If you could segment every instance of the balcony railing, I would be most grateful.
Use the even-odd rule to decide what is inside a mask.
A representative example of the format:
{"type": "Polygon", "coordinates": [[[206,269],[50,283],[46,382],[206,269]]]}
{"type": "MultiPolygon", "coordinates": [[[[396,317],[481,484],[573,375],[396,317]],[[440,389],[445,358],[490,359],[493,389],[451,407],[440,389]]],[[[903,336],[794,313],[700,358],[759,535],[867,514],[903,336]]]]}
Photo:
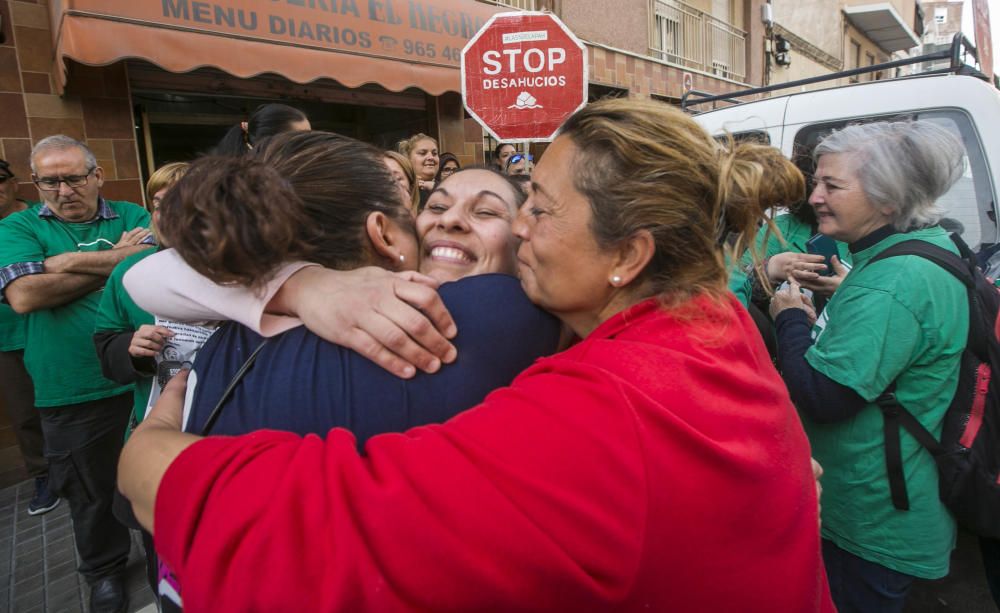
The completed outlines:
{"type": "Polygon", "coordinates": [[[746,33],[728,23],[677,0],[650,0],[650,12],[652,19],[650,26],[650,55],[675,65],[699,70],[737,81],[744,81],[746,76],[746,33]]]}
{"type": "Polygon", "coordinates": [[[522,10],[533,11],[538,10],[538,0],[478,0],[487,4],[488,4],[522,10]]]}

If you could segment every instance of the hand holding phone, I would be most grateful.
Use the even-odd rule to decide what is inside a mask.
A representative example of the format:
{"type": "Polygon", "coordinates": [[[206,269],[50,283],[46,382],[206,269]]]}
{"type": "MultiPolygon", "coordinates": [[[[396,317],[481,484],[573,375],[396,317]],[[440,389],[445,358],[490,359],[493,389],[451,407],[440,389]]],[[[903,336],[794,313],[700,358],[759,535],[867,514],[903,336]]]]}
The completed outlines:
{"type": "Polygon", "coordinates": [[[838,255],[839,251],[835,240],[823,234],[816,234],[807,241],[806,245],[808,253],[823,256],[826,270],[818,273],[823,276],[830,276],[834,274],[834,270],[832,260],[833,256],[838,255]]]}

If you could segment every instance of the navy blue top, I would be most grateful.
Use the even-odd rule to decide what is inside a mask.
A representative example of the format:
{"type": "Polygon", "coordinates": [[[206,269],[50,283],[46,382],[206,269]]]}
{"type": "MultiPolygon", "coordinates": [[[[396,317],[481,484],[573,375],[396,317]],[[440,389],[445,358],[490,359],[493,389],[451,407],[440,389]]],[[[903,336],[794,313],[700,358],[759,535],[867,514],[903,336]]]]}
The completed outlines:
{"type": "MultiPolygon", "coordinates": [[[[440,286],[440,295],[460,331],[453,341],[458,351],[458,359],[431,376],[420,372],[410,380],[400,379],[355,352],[321,339],[301,326],[276,336],[266,345],[222,409],[210,434],[240,434],[263,428],[324,435],[332,427],[345,427],[356,435],[359,447],[371,436],[387,432],[400,432],[415,426],[441,422],[481,402],[490,391],[507,385],[537,358],[557,351],[561,328],[557,319],[530,303],[516,278],[497,273],[466,278],[440,286]]],[[[264,339],[240,324],[230,323],[220,328],[198,353],[194,367],[197,380],[186,431],[199,432],[235,374],[264,339]]]]}

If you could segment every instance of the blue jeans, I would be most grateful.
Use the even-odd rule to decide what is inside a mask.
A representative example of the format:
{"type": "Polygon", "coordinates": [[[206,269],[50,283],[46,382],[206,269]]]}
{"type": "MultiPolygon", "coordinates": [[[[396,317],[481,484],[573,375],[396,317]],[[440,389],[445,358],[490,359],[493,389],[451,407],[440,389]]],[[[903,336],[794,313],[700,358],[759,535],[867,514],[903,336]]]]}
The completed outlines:
{"type": "Polygon", "coordinates": [[[914,577],[898,572],[876,563],[865,560],[838,547],[826,538],[822,542],[822,552],[833,601],[840,613],[902,613],[906,597],[914,581],[914,577]]]}

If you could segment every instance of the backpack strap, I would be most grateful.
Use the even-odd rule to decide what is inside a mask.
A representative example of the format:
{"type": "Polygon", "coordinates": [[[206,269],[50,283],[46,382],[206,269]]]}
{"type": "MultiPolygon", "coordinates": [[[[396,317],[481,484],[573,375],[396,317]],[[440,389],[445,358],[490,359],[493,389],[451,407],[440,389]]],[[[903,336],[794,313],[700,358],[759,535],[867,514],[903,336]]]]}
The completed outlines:
{"type": "MultiPolygon", "coordinates": [[[[953,275],[966,286],[969,290],[973,290],[975,286],[974,278],[970,269],[970,263],[962,256],[957,255],[943,248],[919,239],[910,239],[891,246],[873,257],[869,263],[897,256],[912,255],[918,256],[933,262],[953,275]]],[[[963,251],[962,247],[968,249],[962,242],[958,250],[963,251]]],[[[957,247],[961,239],[956,240],[957,247]]]]}
{"type": "Polygon", "coordinates": [[[212,428],[221,414],[224,405],[229,399],[236,387],[253,365],[262,349],[268,344],[269,339],[265,338],[255,349],[236,373],[231,380],[206,420],[204,425],[199,433],[202,436],[208,436],[212,428]]]}
{"type": "Polygon", "coordinates": [[[886,391],[874,401],[883,413],[884,437],[884,451],[891,496],[894,507],[900,510],[908,510],[909,506],[901,450],[900,427],[904,428],[924,447],[936,457],[945,453],[945,449],[935,437],[907,410],[898,401],[895,394],[895,383],[892,383],[886,391]]]}
{"type": "MultiPolygon", "coordinates": [[[[908,510],[909,505],[902,460],[900,428],[905,428],[918,443],[937,457],[945,452],[944,446],[906,409],[900,404],[895,394],[895,381],[874,401],[883,413],[884,437],[884,450],[891,497],[895,509],[908,510]]],[[[906,240],[891,246],[872,258],[869,263],[895,256],[914,255],[929,260],[950,273],[965,285],[969,294],[970,304],[969,345],[986,343],[973,329],[974,324],[975,262],[969,249],[961,239],[952,233],[952,238],[962,256],[957,255],[943,248],[919,239],[906,240]]]]}

